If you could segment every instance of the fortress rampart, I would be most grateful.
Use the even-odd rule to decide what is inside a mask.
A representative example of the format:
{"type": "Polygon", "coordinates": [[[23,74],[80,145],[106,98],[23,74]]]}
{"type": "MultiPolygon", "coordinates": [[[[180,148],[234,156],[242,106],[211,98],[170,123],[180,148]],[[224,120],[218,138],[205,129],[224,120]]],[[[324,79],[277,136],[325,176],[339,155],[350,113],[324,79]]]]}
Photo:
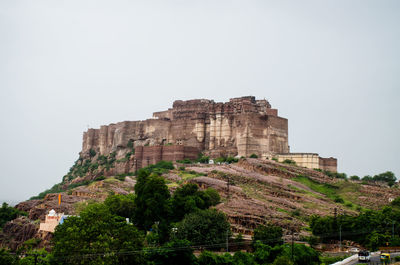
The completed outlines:
{"type": "MultiPolygon", "coordinates": [[[[194,152],[203,153],[211,157],[228,156],[249,157],[252,153],[264,158],[279,154],[289,154],[288,135],[288,120],[278,116],[278,110],[272,108],[267,100],[257,100],[252,96],[233,98],[224,103],[206,99],[182,100],[175,100],[172,107],[164,111],[154,112],[151,119],[140,121],[126,121],[102,126],[98,129],[89,129],[84,133],[81,156],[88,157],[90,149],[101,155],[107,155],[115,152],[117,159],[122,158],[130,151],[129,144],[136,150],[134,162],[124,168],[138,168],[162,160],[177,160],[194,157],[194,152]]],[[[321,162],[316,162],[326,167],[335,167],[335,162],[321,158],[321,162]]]]}

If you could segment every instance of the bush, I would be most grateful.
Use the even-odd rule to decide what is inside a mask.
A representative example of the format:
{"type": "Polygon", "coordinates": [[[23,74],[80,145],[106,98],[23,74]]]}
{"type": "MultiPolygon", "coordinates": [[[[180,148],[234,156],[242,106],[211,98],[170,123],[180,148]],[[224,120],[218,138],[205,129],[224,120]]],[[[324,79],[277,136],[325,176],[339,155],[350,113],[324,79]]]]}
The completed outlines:
{"type": "Polygon", "coordinates": [[[0,264],[8,264],[12,265],[13,264],[18,264],[18,257],[15,255],[10,254],[6,249],[0,248],[0,264]]]}
{"type": "Polygon", "coordinates": [[[338,197],[334,198],[334,202],[339,203],[344,203],[344,201],[341,197],[337,196],[338,197]]]}
{"type": "Polygon", "coordinates": [[[285,159],[283,162],[283,163],[292,165],[296,165],[296,162],[293,160],[289,159],[285,159]]]}
{"type": "Polygon", "coordinates": [[[293,265],[293,263],[289,258],[284,256],[279,256],[281,257],[276,258],[274,262],[273,261],[273,265],[293,265]]]}
{"type": "Polygon", "coordinates": [[[193,253],[193,249],[190,246],[190,242],[186,240],[172,240],[154,251],[150,251],[147,255],[146,260],[150,261],[149,265],[150,264],[183,265],[192,264],[196,264],[196,258],[193,253]]]}
{"type": "Polygon", "coordinates": [[[204,155],[200,153],[197,160],[195,161],[201,163],[207,163],[205,164],[209,163],[209,158],[208,156],[204,156],[204,155]]]}
{"type": "Polygon", "coordinates": [[[16,218],[20,215],[22,215],[26,216],[28,214],[13,207],[7,206],[9,205],[5,202],[3,202],[2,206],[0,209],[0,228],[2,228],[5,223],[12,220],[16,218]]]}
{"type": "Polygon", "coordinates": [[[253,154],[250,155],[250,158],[258,158],[258,156],[257,155],[253,153],[253,154]]]}
{"type": "Polygon", "coordinates": [[[59,193],[64,191],[64,189],[62,187],[61,183],[57,184],[56,184],[51,188],[40,193],[36,196],[31,197],[30,200],[37,199],[43,199],[47,194],[52,193],[59,193]]]}
{"type": "Polygon", "coordinates": [[[191,164],[194,162],[187,158],[182,160],[177,160],[176,162],[184,164],[191,164]]]}
{"type": "Polygon", "coordinates": [[[100,181],[105,179],[105,176],[99,176],[95,178],[94,181],[100,181]]]}
{"type": "Polygon", "coordinates": [[[127,148],[131,148],[132,150],[133,146],[133,141],[134,140],[130,139],[127,144],[127,148]]]}
{"type": "Polygon", "coordinates": [[[360,179],[358,176],[354,175],[349,177],[351,178],[349,179],[359,181],[360,179]]]}
{"type": "Polygon", "coordinates": [[[373,177],[372,177],[368,175],[364,176],[364,178],[363,176],[362,181],[367,182],[369,182],[374,181],[373,177]]]}
{"type": "Polygon", "coordinates": [[[392,206],[400,207],[400,197],[398,197],[394,199],[391,203],[392,206]]]}
{"type": "Polygon", "coordinates": [[[92,157],[96,156],[96,154],[95,150],[91,149],[89,151],[89,156],[92,157]]]}
{"type": "Polygon", "coordinates": [[[203,245],[214,246],[214,248],[220,248],[224,244],[226,240],[226,236],[230,237],[231,233],[230,229],[230,225],[224,213],[218,211],[214,209],[208,209],[206,210],[200,210],[190,214],[186,215],[182,221],[177,225],[177,230],[176,237],[179,239],[184,239],[189,240],[192,244],[197,245],[203,245]]]}
{"type": "Polygon", "coordinates": [[[379,181],[387,183],[389,186],[393,186],[397,180],[393,172],[389,171],[382,173],[374,176],[373,179],[375,181],[379,181]]]}
{"type": "Polygon", "coordinates": [[[282,245],[283,243],[283,238],[282,240],[283,233],[282,228],[278,226],[276,226],[272,224],[265,224],[267,225],[262,225],[257,227],[254,231],[253,240],[253,246],[257,241],[261,241],[264,244],[273,247],[273,246],[282,245]]]}
{"type": "Polygon", "coordinates": [[[350,202],[346,202],[348,203],[345,203],[345,207],[346,206],[350,208],[354,207],[352,206],[354,205],[350,202]]]}

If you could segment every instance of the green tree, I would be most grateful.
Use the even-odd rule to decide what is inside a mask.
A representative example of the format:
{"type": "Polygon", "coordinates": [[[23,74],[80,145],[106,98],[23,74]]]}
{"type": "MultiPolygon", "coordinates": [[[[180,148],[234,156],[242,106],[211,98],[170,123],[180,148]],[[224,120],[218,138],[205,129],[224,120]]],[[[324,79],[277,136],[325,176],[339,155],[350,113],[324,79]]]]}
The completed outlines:
{"type": "Polygon", "coordinates": [[[189,183],[177,188],[173,195],[171,199],[171,203],[173,214],[173,221],[177,222],[178,221],[182,220],[185,215],[193,212],[200,209],[206,209],[213,205],[219,202],[220,198],[218,193],[213,189],[210,188],[205,191],[200,191],[197,184],[189,183]]]}
{"type": "Polygon", "coordinates": [[[349,177],[351,178],[349,179],[354,180],[360,180],[360,178],[358,176],[354,175],[349,177]]]}
{"type": "Polygon", "coordinates": [[[116,194],[118,195],[112,195],[108,196],[104,202],[104,203],[109,209],[113,214],[121,216],[127,218],[132,218],[134,214],[135,206],[135,196],[134,194],[130,194],[126,195],[116,194]]]}
{"type": "Polygon", "coordinates": [[[221,247],[226,240],[226,236],[230,237],[231,233],[230,229],[230,225],[224,213],[218,211],[214,209],[209,209],[205,210],[200,210],[190,214],[186,215],[184,219],[177,225],[177,230],[176,237],[180,239],[187,239],[195,245],[205,245],[211,248],[214,247],[221,247]]]}
{"type": "Polygon", "coordinates": [[[260,241],[264,244],[271,246],[282,245],[283,243],[283,238],[282,240],[283,233],[282,228],[278,226],[276,226],[272,224],[268,224],[264,225],[261,225],[257,227],[254,231],[253,241],[253,245],[255,242],[260,241]]]}
{"type": "Polygon", "coordinates": [[[273,261],[272,265],[293,265],[293,263],[288,257],[284,256],[279,256],[281,257],[276,258],[274,262],[273,261]]]}
{"type": "Polygon", "coordinates": [[[373,176],[373,180],[378,181],[386,182],[389,186],[393,186],[397,180],[393,172],[389,171],[373,176]]]}
{"type": "Polygon", "coordinates": [[[213,254],[215,253],[208,251],[203,251],[200,255],[198,259],[198,264],[201,265],[233,265],[234,263],[233,258],[229,253],[225,253],[224,255],[213,254]]]}
{"type": "Polygon", "coordinates": [[[135,207],[134,220],[139,228],[145,230],[149,230],[154,223],[158,222],[162,225],[169,222],[170,214],[170,209],[169,202],[170,194],[167,186],[163,178],[154,174],[149,175],[145,172],[139,174],[135,188],[134,187],[136,196],[135,201],[135,207]]]}
{"type": "Polygon", "coordinates": [[[127,224],[124,218],[119,216],[113,215],[105,204],[92,204],[82,211],[79,217],[72,216],[66,219],[62,225],[57,226],[53,240],[54,247],[52,253],[53,256],[51,260],[52,264],[143,264],[143,255],[137,251],[141,249],[143,245],[143,235],[132,225],[127,224]]]}
{"type": "Polygon", "coordinates": [[[277,245],[273,247],[270,247],[272,246],[261,243],[261,241],[257,241],[254,245],[254,249],[255,249],[254,253],[255,261],[259,264],[268,264],[273,262],[277,257],[281,255],[284,246],[282,245],[277,245]]]}
{"type": "Polygon", "coordinates": [[[89,151],[89,156],[92,157],[96,156],[96,154],[95,150],[91,149],[89,151]]]}
{"type": "Polygon", "coordinates": [[[391,203],[392,206],[400,207],[400,197],[398,197],[394,199],[391,203]]]}
{"type": "Polygon", "coordinates": [[[368,175],[364,176],[362,179],[362,181],[366,181],[369,182],[374,180],[373,177],[372,177],[368,175]]]}
{"type": "Polygon", "coordinates": [[[0,248],[0,264],[10,264],[8,265],[18,264],[18,257],[15,255],[10,254],[6,249],[0,248]]]}
{"type": "Polygon", "coordinates": [[[44,264],[50,264],[50,260],[52,256],[52,255],[48,253],[45,249],[40,249],[38,250],[31,250],[25,253],[25,257],[24,257],[20,259],[18,265],[25,265],[44,264]]]}
{"type": "MultiPolygon", "coordinates": [[[[302,244],[294,244],[293,247],[293,252],[294,264],[299,265],[316,265],[320,264],[320,261],[318,252],[313,249],[312,248],[302,244]]],[[[286,257],[289,258],[292,256],[292,249],[291,245],[288,244],[284,245],[283,250],[281,255],[286,257]]]]}
{"type": "Polygon", "coordinates": [[[211,188],[207,188],[204,192],[206,196],[208,196],[210,200],[209,204],[211,205],[209,206],[214,206],[218,204],[219,204],[221,199],[219,194],[215,189],[211,188]]]}
{"type": "Polygon", "coordinates": [[[173,240],[163,245],[164,246],[160,248],[149,252],[146,256],[146,260],[155,265],[185,265],[196,264],[196,258],[193,253],[193,249],[190,246],[190,242],[186,240],[173,240]]]}
{"type": "Polygon", "coordinates": [[[6,222],[10,221],[16,218],[20,215],[27,215],[26,212],[21,211],[13,207],[7,206],[9,205],[5,202],[3,202],[2,206],[0,209],[0,228],[2,228],[6,222]]]}
{"type": "Polygon", "coordinates": [[[233,257],[233,260],[235,265],[257,265],[257,264],[253,255],[249,253],[238,251],[237,253],[236,251],[233,257]]]}

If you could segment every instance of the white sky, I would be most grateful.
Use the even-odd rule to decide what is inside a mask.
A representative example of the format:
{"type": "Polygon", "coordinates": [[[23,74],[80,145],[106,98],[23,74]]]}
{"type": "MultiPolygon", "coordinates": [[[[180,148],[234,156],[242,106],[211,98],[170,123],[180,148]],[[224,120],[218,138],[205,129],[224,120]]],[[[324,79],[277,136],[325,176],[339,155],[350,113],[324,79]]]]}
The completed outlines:
{"type": "Polygon", "coordinates": [[[399,142],[400,56],[400,0],[267,1],[164,0],[160,1],[86,0],[12,1],[0,0],[0,200],[17,201],[29,198],[59,182],[76,159],[81,148],[82,133],[88,128],[119,121],[151,118],[152,112],[167,109],[175,99],[206,98],[224,102],[233,97],[249,95],[268,99],[281,116],[289,119],[289,142],[292,152],[317,152],[324,156],[338,157],[339,171],[360,176],[377,174],[389,170],[400,176],[399,142]]]}

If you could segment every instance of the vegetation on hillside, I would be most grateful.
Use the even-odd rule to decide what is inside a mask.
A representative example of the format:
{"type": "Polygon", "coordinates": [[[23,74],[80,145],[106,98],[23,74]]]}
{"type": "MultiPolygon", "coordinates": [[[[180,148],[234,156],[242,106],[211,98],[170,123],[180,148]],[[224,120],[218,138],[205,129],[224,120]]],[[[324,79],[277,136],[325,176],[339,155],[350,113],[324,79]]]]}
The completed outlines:
{"type": "Polygon", "coordinates": [[[11,207],[5,202],[3,202],[2,206],[0,209],[0,230],[4,225],[5,223],[12,220],[16,218],[20,215],[27,215],[27,213],[19,210],[13,207],[11,207]]]}
{"type": "Polygon", "coordinates": [[[364,210],[356,216],[344,215],[322,217],[315,215],[310,218],[310,227],[314,235],[319,237],[321,242],[327,242],[330,240],[337,240],[340,232],[342,238],[357,242],[366,247],[372,250],[376,250],[380,246],[396,246],[400,245],[400,239],[399,235],[400,227],[400,209],[397,205],[392,207],[387,206],[382,209],[377,211],[373,210],[364,210]]]}

